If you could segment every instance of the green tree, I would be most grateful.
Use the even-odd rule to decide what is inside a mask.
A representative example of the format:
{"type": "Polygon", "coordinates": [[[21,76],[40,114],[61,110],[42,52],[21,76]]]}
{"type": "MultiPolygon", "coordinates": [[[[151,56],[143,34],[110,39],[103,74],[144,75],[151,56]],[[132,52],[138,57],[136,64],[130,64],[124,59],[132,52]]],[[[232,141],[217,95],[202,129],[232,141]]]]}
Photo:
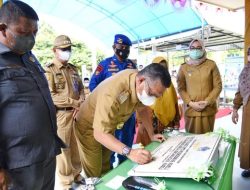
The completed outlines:
{"type": "Polygon", "coordinates": [[[33,51],[36,56],[41,64],[44,65],[52,60],[53,56],[52,47],[53,49],[53,42],[56,37],[56,35],[52,27],[44,22],[43,21],[39,27],[39,31],[36,38],[36,43],[34,49],[33,47],[33,51]]]}
{"type": "Polygon", "coordinates": [[[101,50],[97,50],[96,61],[97,59],[97,64],[98,64],[103,60],[104,60],[106,56],[105,55],[101,50]]]}
{"type": "Polygon", "coordinates": [[[89,71],[89,68],[91,68],[91,53],[89,49],[88,49],[84,43],[74,40],[72,40],[73,45],[72,48],[72,55],[70,61],[72,63],[76,66],[77,66],[79,70],[81,70],[81,66],[84,65],[86,65],[86,67],[89,71]]]}

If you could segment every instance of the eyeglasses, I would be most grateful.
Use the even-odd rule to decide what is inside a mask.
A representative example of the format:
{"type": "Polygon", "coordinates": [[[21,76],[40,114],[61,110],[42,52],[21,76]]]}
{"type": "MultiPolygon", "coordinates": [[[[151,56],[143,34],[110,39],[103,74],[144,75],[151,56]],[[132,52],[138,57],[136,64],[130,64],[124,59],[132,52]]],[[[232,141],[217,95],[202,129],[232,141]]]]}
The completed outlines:
{"type": "Polygon", "coordinates": [[[191,45],[190,50],[202,50],[202,47],[200,46],[194,47],[196,46],[192,46],[191,45]]]}

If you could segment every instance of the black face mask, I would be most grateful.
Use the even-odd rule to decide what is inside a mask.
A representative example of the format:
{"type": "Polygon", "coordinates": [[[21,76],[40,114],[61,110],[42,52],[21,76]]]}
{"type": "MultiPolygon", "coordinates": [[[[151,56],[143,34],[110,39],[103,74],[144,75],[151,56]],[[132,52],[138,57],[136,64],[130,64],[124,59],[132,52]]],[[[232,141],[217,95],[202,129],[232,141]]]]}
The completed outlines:
{"type": "Polygon", "coordinates": [[[115,52],[117,55],[118,56],[122,59],[124,60],[128,58],[130,51],[131,50],[125,49],[115,49],[115,52]]]}

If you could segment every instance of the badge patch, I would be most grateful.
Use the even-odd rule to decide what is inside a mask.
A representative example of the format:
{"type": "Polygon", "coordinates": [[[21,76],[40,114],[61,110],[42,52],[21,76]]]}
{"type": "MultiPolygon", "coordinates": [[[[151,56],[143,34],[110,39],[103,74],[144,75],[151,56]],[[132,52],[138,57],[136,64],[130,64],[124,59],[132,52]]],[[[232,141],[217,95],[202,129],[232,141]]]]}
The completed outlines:
{"type": "Polygon", "coordinates": [[[35,58],[31,56],[30,55],[29,60],[34,63],[35,62],[35,58]]]}
{"type": "Polygon", "coordinates": [[[117,101],[121,104],[125,102],[128,98],[130,94],[129,93],[128,91],[124,91],[120,93],[117,99],[119,100],[117,101]]]}
{"type": "Polygon", "coordinates": [[[98,65],[95,72],[95,75],[99,75],[100,73],[101,71],[102,73],[103,69],[102,65],[98,65]]]}
{"type": "Polygon", "coordinates": [[[188,76],[191,77],[192,73],[192,71],[188,71],[188,76]]]}
{"type": "Polygon", "coordinates": [[[109,68],[108,71],[111,72],[118,72],[120,70],[117,68],[109,68]]]}
{"type": "Polygon", "coordinates": [[[118,67],[117,66],[112,60],[111,63],[110,62],[109,67],[114,68],[118,67]]]}
{"type": "Polygon", "coordinates": [[[122,121],[121,123],[117,124],[117,129],[122,129],[124,124],[122,121]]]}
{"type": "Polygon", "coordinates": [[[117,41],[119,44],[122,44],[123,42],[122,38],[118,38],[117,41]]]}

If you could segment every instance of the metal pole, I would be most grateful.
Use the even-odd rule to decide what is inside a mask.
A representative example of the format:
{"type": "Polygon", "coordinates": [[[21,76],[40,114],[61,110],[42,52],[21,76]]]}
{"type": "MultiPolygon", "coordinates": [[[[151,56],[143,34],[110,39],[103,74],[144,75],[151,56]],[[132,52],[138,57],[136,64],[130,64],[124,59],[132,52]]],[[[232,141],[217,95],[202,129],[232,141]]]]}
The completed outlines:
{"type": "Polygon", "coordinates": [[[201,21],[201,26],[202,24],[201,29],[202,27],[201,34],[201,38],[204,42],[204,21],[205,21],[200,12],[196,10],[196,9],[193,4],[193,0],[191,0],[190,3],[190,5],[192,9],[199,17],[201,21]]]}

